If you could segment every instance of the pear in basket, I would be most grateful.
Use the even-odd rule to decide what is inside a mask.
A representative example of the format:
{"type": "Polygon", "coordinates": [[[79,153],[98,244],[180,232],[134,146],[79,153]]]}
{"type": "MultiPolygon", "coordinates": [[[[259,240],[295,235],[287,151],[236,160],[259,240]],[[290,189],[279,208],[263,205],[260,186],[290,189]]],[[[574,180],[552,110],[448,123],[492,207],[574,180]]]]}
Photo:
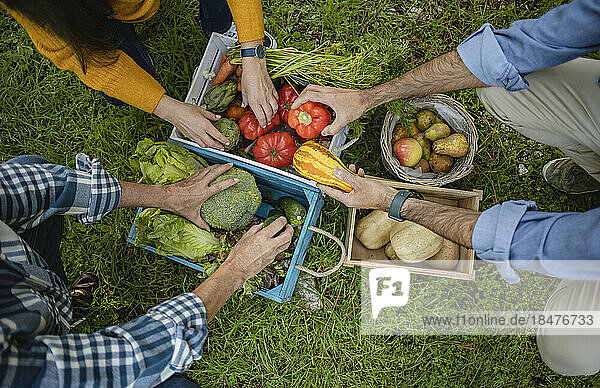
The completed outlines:
{"type": "Polygon", "coordinates": [[[440,120],[432,110],[424,109],[417,112],[416,117],[417,121],[416,125],[419,130],[423,131],[425,130],[435,123],[440,121],[440,120]]]}
{"type": "Polygon", "coordinates": [[[469,145],[467,140],[465,136],[459,133],[455,133],[447,137],[433,142],[433,151],[436,153],[451,156],[457,158],[461,157],[466,155],[469,149],[469,145]]]}
{"type": "Polygon", "coordinates": [[[450,156],[433,153],[429,160],[429,164],[433,172],[438,173],[445,173],[449,171],[452,167],[454,161],[450,156]]]}

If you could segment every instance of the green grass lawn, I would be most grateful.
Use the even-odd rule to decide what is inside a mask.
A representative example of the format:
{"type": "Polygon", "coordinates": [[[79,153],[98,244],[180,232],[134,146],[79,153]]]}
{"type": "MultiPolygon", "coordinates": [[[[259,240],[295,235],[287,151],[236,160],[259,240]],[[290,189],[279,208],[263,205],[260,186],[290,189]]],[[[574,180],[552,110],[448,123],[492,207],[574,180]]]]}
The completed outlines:
{"type": "MultiPolygon", "coordinates": [[[[283,305],[265,299],[232,297],[209,326],[210,342],[202,359],[188,372],[204,386],[459,386],[594,386],[600,384],[600,377],[566,378],[552,373],[541,360],[533,337],[429,337],[421,336],[390,338],[359,335],[360,270],[345,268],[318,284],[324,307],[320,312],[307,311],[297,298],[283,305]]],[[[120,179],[137,179],[126,163],[137,141],[146,137],[158,140],[166,139],[172,127],[166,122],[132,108],[117,108],[110,106],[95,92],[82,85],[74,75],[56,69],[51,62],[39,55],[24,32],[5,12],[0,12],[0,160],[22,154],[39,154],[54,162],[74,166],[74,157],[79,151],[102,159],[105,167],[120,179]]],[[[451,49],[487,20],[500,29],[516,19],[537,17],[561,1],[543,0],[508,2],[496,0],[450,1],[264,0],[266,27],[278,40],[281,46],[292,45],[305,50],[326,42],[337,42],[352,50],[374,43],[387,48],[387,54],[402,53],[386,70],[388,79],[451,49]]],[[[86,227],[68,219],[62,250],[68,276],[72,281],[83,271],[93,271],[100,275],[102,284],[91,307],[86,312],[87,322],[76,329],[85,333],[130,320],[157,303],[194,288],[202,278],[193,270],[127,244],[125,240],[135,210],[117,210],[99,223],[86,227]]],[[[571,197],[555,192],[540,178],[542,164],[562,154],[556,149],[535,143],[506,128],[486,113],[472,89],[451,94],[471,111],[481,135],[473,173],[450,187],[470,190],[476,188],[484,191],[482,210],[508,199],[534,199],[543,211],[583,211],[600,205],[599,195],[571,197]],[[530,171],[526,176],[518,176],[519,163],[530,171]]],[[[194,20],[195,1],[164,0],[157,15],[137,28],[155,61],[159,79],[170,95],[183,100],[207,41],[194,20]]],[[[367,126],[360,140],[341,157],[344,161],[366,166],[367,173],[390,178],[380,160],[379,132],[386,109],[380,107],[368,115],[367,126]]],[[[345,232],[347,209],[328,198],[318,225],[342,238],[345,232]]],[[[309,250],[308,264],[319,270],[334,264],[338,250],[323,239],[316,238],[309,250]]]]}

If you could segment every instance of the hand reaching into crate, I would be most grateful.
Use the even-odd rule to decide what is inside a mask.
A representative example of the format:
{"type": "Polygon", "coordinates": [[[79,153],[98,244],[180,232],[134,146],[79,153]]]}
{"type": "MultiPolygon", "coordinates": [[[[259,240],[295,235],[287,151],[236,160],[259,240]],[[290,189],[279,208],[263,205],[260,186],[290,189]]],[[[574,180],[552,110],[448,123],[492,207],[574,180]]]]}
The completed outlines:
{"type": "Polygon", "coordinates": [[[187,179],[168,185],[150,185],[119,181],[122,192],[119,207],[139,206],[144,207],[159,208],[170,211],[187,219],[203,229],[210,230],[209,225],[202,219],[200,211],[203,203],[213,195],[236,184],[240,179],[227,179],[212,185],[209,184],[232,167],[232,163],[222,165],[212,165],[199,171],[187,179]]]}
{"type": "Polygon", "coordinates": [[[291,242],[293,235],[293,228],[289,225],[283,216],[264,228],[261,224],[253,226],[247,231],[230,252],[228,257],[211,276],[192,292],[202,299],[205,307],[208,321],[212,319],[216,313],[229,297],[249,279],[257,274],[274,260],[276,255],[286,250],[291,242]]]}
{"type": "Polygon", "coordinates": [[[195,105],[179,101],[164,94],[153,113],[165,120],[171,123],[184,135],[202,147],[209,147],[224,150],[223,144],[228,145],[229,141],[227,137],[220,132],[211,122],[217,121],[221,116],[212,113],[195,105]]]}
{"type": "Polygon", "coordinates": [[[249,105],[256,117],[261,127],[266,127],[271,121],[278,111],[278,94],[268,73],[265,60],[254,57],[246,57],[242,59],[243,64],[242,83],[242,106],[245,107],[249,105]]]}
{"type": "Polygon", "coordinates": [[[318,102],[326,105],[333,109],[336,114],[335,120],[321,131],[321,135],[326,136],[336,134],[348,124],[357,119],[366,111],[363,99],[363,93],[359,90],[345,89],[312,85],[308,85],[302,92],[292,105],[290,109],[297,109],[304,103],[309,101],[318,102]]]}

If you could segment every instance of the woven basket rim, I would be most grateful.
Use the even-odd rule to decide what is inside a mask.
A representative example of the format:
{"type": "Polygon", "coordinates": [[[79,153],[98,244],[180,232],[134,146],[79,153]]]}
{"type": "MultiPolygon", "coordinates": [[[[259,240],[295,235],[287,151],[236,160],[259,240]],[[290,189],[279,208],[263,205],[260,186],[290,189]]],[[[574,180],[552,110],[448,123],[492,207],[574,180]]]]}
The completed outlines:
{"type": "MultiPolygon", "coordinates": [[[[472,171],[474,157],[477,151],[478,133],[472,117],[466,110],[462,104],[446,95],[442,94],[435,94],[424,97],[412,99],[408,102],[414,107],[415,103],[420,105],[434,102],[443,104],[454,110],[459,116],[465,120],[465,124],[463,128],[452,128],[454,132],[461,133],[466,136],[469,143],[469,152],[464,156],[455,160],[455,163],[449,172],[433,178],[423,178],[411,176],[406,173],[398,160],[393,154],[391,143],[391,135],[394,127],[393,122],[397,117],[393,112],[388,111],[385,117],[382,128],[380,140],[382,159],[383,163],[387,170],[399,179],[413,183],[432,186],[442,186],[448,184],[464,177],[472,171]]],[[[421,107],[417,109],[422,109],[425,107],[421,107]]]]}

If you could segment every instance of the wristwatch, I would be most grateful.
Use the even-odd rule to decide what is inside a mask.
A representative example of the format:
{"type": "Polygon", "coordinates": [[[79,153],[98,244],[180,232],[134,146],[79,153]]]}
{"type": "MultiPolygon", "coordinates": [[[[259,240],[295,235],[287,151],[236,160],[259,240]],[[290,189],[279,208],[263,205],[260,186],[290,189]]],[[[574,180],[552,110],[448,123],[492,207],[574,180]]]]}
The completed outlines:
{"type": "Polygon", "coordinates": [[[392,219],[401,222],[405,220],[401,216],[401,209],[403,205],[407,198],[416,196],[411,191],[407,190],[400,190],[395,196],[391,203],[389,212],[388,217],[392,219]]]}
{"type": "Polygon", "coordinates": [[[247,57],[256,57],[260,59],[264,59],[266,56],[266,51],[265,47],[261,44],[260,44],[253,48],[249,48],[241,49],[241,56],[242,58],[247,57]]]}

